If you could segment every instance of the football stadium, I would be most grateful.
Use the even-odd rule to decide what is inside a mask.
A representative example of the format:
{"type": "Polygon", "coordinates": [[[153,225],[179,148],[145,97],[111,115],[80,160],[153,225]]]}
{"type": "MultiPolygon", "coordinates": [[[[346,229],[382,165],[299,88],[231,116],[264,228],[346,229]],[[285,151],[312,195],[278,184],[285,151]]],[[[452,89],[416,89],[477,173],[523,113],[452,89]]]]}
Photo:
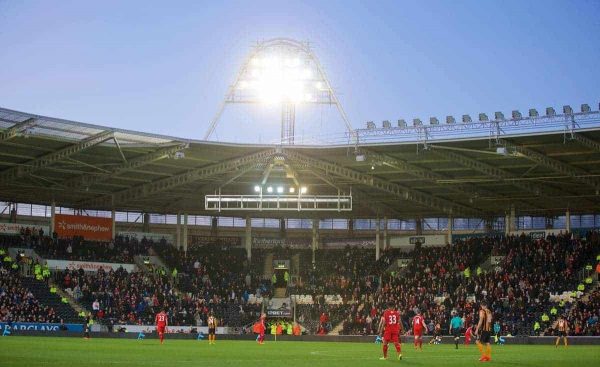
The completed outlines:
{"type": "MultiPolygon", "coordinates": [[[[189,102],[181,94],[168,105],[147,106],[145,110],[122,106],[127,98],[116,90],[102,110],[130,108],[127,118],[141,124],[95,123],[95,106],[86,111],[85,92],[75,91],[71,110],[59,101],[71,81],[56,84],[49,70],[62,69],[57,55],[45,54],[52,67],[28,73],[31,61],[15,62],[24,45],[12,56],[0,58],[7,66],[0,77],[0,122],[0,366],[147,366],[152,365],[197,366],[364,366],[394,364],[416,366],[464,366],[482,363],[504,366],[588,366],[600,364],[600,100],[593,76],[591,94],[568,92],[555,95],[596,99],[484,112],[422,116],[382,120],[366,119],[356,105],[379,105],[375,100],[398,96],[359,94],[340,88],[336,69],[349,70],[330,53],[347,52],[360,59],[358,41],[321,53],[336,35],[292,32],[284,36],[272,25],[262,33],[251,33],[253,42],[231,42],[227,48],[240,48],[214,70],[197,69],[202,75],[215,74],[228,82],[207,93],[220,96],[205,105],[207,121],[193,121],[194,132],[152,114],[170,113],[189,102]],[[28,88],[48,88],[48,93],[21,94],[28,88]],[[297,36],[315,36],[310,42],[297,36]]],[[[83,12],[82,4],[49,10],[44,5],[0,4],[6,13],[8,41],[19,32],[10,30],[24,14],[34,20],[48,12],[62,20],[83,12]]],[[[103,28],[111,36],[146,38],[126,27],[146,27],[139,18],[130,24],[112,23],[112,12],[103,28]]],[[[184,28],[197,9],[190,3],[190,10],[141,11],[149,17],[180,19],[184,28]]],[[[393,14],[406,8],[431,14],[451,4],[422,5],[381,2],[393,14]]],[[[598,3],[590,3],[580,26],[590,44],[597,22],[586,27],[588,18],[600,15],[598,3]]],[[[331,3],[324,7],[347,21],[367,5],[351,1],[343,11],[331,3]]],[[[268,24],[272,16],[259,11],[274,4],[260,4],[235,18],[244,25],[254,16],[268,24]]],[[[133,84],[128,93],[165,99],[169,89],[148,91],[133,84]]],[[[292,9],[316,16],[318,12],[296,4],[278,5],[279,18],[292,9]]],[[[377,41],[386,49],[402,48],[396,32],[387,42],[377,41]]],[[[98,43],[98,53],[120,53],[116,45],[98,43]]],[[[95,72],[82,66],[65,71],[69,76],[95,72]]],[[[197,49],[210,54],[210,30],[197,49]]],[[[376,5],[366,19],[388,19],[376,5]]],[[[152,74],[157,67],[149,60],[135,67],[152,74]]],[[[485,6],[514,10],[522,5],[498,3],[485,6]]],[[[452,100],[453,94],[431,93],[428,98],[452,100]]],[[[483,83],[485,72],[470,71],[469,77],[483,83]]],[[[152,48],[163,41],[161,37],[138,46],[152,48]]],[[[33,31],[23,39],[33,45],[39,40],[33,31]]],[[[537,100],[523,87],[521,101],[537,100]]],[[[587,56],[597,65],[600,55],[596,49],[587,56]]],[[[176,42],[175,29],[160,36],[176,42]]],[[[507,97],[500,92],[494,96],[503,107],[507,97]]],[[[404,114],[398,103],[389,110],[404,114]]],[[[553,12],[566,6],[555,1],[553,12]]],[[[345,88],[362,89],[357,81],[345,88]]],[[[61,31],[51,26],[47,36],[61,31]]],[[[541,86],[546,96],[554,90],[541,86]]]]}

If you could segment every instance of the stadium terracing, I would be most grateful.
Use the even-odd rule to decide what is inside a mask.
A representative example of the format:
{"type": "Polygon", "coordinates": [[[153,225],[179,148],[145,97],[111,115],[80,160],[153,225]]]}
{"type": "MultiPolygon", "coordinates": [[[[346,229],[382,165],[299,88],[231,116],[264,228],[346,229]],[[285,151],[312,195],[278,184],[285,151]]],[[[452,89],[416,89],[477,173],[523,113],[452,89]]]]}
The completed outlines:
{"type": "Polygon", "coordinates": [[[272,145],[219,143],[130,131],[42,116],[0,108],[0,201],[52,205],[80,209],[215,215],[220,208],[226,215],[279,218],[387,218],[409,219],[433,217],[479,218],[493,224],[494,220],[512,214],[551,217],[573,213],[595,213],[600,204],[600,113],[583,104],[579,113],[567,105],[558,113],[551,108],[542,113],[532,110],[523,115],[517,111],[506,117],[498,112],[491,118],[482,113],[473,121],[467,114],[457,121],[450,117],[441,122],[432,117],[428,124],[416,119],[408,124],[400,119],[397,126],[385,121],[383,128],[370,123],[367,128],[355,130],[354,139],[340,140],[324,145],[272,145]],[[311,195],[337,197],[351,196],[351,210],[339,205],[331,210],[305,212],[301,210],[252,210],[248,207],[210,207],[205,195],[250,195],[267,184],[272,182],[289,187],[306,187],[311,195]]]}

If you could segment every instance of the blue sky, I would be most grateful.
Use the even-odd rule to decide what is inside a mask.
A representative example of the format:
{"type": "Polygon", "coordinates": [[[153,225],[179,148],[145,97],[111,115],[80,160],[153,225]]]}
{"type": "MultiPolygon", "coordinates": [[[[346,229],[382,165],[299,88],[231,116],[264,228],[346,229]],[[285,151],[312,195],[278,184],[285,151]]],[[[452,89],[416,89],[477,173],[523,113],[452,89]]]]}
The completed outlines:
{"type": "MultiPolygon", "coordinates": [[[[486,112],[537,109],[589,103],[596,110],[600,99],[600,1],[299,1],[183,1],[161,2],[139,1],[0,1],[0,107],[116,127],[191,138],[202,138],[240,64],[254,42],[275,37],[287,37],[311,42],[355,127],[362,127],[369,121],[438,117],[486,112]]],[[[224,114],[215,137],[227,141],[270,142],[279,136],[279,114],[257,108],[231,107],[224,114]]],[[[345,128],[334,109],[323,107],[298,111],[298,133],[307,135],[341,133],[345,128]]]]}

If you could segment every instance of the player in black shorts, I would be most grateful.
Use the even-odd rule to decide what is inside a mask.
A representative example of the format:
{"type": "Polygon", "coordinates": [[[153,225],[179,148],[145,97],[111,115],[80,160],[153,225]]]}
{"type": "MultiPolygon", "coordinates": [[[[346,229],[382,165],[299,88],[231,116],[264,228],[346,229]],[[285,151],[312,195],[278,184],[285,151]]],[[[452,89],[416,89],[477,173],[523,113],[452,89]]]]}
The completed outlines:
{"type": "Polygon", "coordinates": [[[564,317],[563,316],[559,316],[559,317],[555,323],[554,328],[558,333],[555,345],[557,348],[558,346],[562,337],[564,341],[564,346],[567,347],[568,345],[567,338],[569,327],[568,328],[568,323],[564,317]]]}
{"type": "Polygon", "coordinates": [[[490,344],[492,328],[492,314],[491,310],[487,307],[487,302],[482,301],[480,305],[479,316],[479,321],[475,331],[476,335],[479,335],[479,340],[477,341],[477,345],[480,351],[481,355],[480,361],[484,362],[491,361],[491,344],[490,344]]]}
{"type": "Polygon", "coordinates": [[[215,343],[216,335],[216,331],[217,321],[211,311],[207,321],[209,337],[209,345],[214,345],[215,343]]]}
{"type": "Polygon", "coordinates": [[[84,330],[84,339],[86,339],[86,340],[90,338],[91,320],[91,316],[88,314],[85,319],[84,330]]]}

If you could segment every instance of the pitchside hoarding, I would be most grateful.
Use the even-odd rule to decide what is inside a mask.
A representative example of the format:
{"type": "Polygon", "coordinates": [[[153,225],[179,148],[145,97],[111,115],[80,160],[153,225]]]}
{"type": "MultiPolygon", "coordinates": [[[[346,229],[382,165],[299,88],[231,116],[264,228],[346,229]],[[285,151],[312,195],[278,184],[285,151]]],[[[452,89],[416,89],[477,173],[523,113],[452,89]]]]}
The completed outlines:
{"type": "Polygon", "coordinates": [[[33,231],[38,232],[40,228],[44,231],[44,234],[49,235],[49,226],[44,226],[34,225],[22,223],[0,223],[0,234],[19,234],[22,228],[28,228],[33,231]]]}
{"type": "MultiPolygon", "coordinates": [[[[52,332],[56,332],[60,331],[60,324],[56,323],[28,323],[16,322],[11,324],[7,323],[0,323],[0,330],[6,330],[4,329],[15,330],[40,331],[52,332]]],[[[65,324],[67,331],[74,332],[83,332],[83,324],[65,324]]]]}
{"type": "Polygon", "coordinates": [[[88,240],[108,241],[112,240],[112,219],[110,218],[97,217],[73,215],[56,214],[55,219],[55,227],[54,229],[58,236],[64,238],[70,238],[76,236],[80,236],[88,240]]]}
{"type": "Polygon", "coordinates": [[[95,272],[101,268],[107,271],[111,270],[115,271],[121,267],[128,272],[133,272],[136,268],[134,264],[116,263],[95,262],[87,261],[81,261],[59,260],[49,259],[45,261],[50,269],[63,270],[67,268],[73,270],[83,269],[84,271],[95,272]]]}

